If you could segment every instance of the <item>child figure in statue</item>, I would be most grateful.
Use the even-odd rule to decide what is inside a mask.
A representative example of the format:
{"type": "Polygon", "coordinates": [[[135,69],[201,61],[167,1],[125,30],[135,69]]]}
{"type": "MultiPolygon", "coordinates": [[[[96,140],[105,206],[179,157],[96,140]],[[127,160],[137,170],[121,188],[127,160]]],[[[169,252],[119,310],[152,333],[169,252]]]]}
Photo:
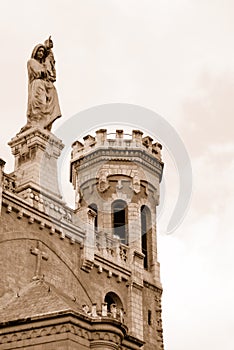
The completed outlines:
{"type": "Polygon", "coordinates": [[[56,79],[55,61],[52,49],[53,47],[53,42],[51,38],[51,36],[49,36],[49,37],[46,41],[45,39],[44,45],[46,49],[46,57],[45,62],[49,76],[50,80],[53,82],[57,81],[56,80],[56,79]]]}

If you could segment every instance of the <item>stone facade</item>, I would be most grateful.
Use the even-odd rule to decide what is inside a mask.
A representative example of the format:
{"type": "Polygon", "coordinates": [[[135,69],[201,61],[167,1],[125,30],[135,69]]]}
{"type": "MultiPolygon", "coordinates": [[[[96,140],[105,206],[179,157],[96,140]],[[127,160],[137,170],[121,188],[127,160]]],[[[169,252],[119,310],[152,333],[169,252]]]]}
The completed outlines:
{"type": "Polygon", "coordinates": [[[57,175],[57,160],[63,147],[62,142],[49,131],[34,127],[20,133],[9,142],[15,161],[15,170],[10,174],[5,174],[4,169],[5,162],[0,159],[0,254],[1,258],[0,273],[0,349],[64,349],[80,349],[121,350],[133,349],[156,350],[163,349],[163,343],[161,313],[161,301],[162,287],[160,281],[160,268],[157,258],[157,249],[156,208],[159,202],[159,185],[162,174],[161,145],[155,142],[149,137],[143,137],[142,132],[134,130],[131,136],[125,136],[122,130],[117,130],[115,137],[110,137],[105,129],[98,130],[95,137],[89,135],[84,138],[84,144],[79,141],[74,142],[72,152],[70,178],[76,193],[76,210],[71,210],[60,196],[57,175]]]}

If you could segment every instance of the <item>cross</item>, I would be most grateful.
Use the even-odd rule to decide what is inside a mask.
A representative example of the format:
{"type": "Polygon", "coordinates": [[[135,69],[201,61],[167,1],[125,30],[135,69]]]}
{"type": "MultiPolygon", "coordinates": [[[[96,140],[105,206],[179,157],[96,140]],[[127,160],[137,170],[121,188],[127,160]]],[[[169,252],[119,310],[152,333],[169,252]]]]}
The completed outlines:
{"type": "Polygon", "coordinates": [[[38,280],[42,279],[43,276],[40,275],[41,263],[42,259],[47,260],[48,260],[48,255],[44,252],[42,250],[42,244],[39,240],[37,243],[37,248],[32,248],[30,249],[31,253],[37,257],[36,263],[36,267],[35,276],[34,275],[33,280],[38,280]]]}

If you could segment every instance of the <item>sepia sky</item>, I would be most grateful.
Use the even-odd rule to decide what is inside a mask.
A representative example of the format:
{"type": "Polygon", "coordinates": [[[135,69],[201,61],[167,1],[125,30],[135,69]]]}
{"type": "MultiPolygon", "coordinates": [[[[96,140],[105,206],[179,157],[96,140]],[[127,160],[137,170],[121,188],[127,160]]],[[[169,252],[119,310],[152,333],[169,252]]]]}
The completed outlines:
{"type": "MultiPolygon", "coordinates": [[[[234,139],[234,2],[230,0],[88,0],[19,0],[0,0],[1,77],[0,81],[1,117],[0,157],[6,161],[6,172],[13,171],[13,157],[7,144],[26,122],[27,90],[27,74],[26,65],[34,46],[52,35],[57,73],[57,88],[63,116],[54,126],[54,131],[75,114],[90,107],[110,103],[124,103],[140,105],[158,113],[177,131],[189,154],[193,170],[193,196],[184,221],[173,234],[167,236],[164,232],[178,195],[178,172],[169,152],[164,148],[163,158],[165,163],[164,176],[166,187],[165,203],[158,225],[159,256],[161,264],[161,277],[163,285],[163,319],[165,350],[234,350],[234,261],[233,257],[234,243],[233,221],[234,199],[234,139]]],[[[152,133],[157,136],[157,125],[152,125],[152,133]]],[[[118,122],[110,117],[110,122],[118,122]]]]}

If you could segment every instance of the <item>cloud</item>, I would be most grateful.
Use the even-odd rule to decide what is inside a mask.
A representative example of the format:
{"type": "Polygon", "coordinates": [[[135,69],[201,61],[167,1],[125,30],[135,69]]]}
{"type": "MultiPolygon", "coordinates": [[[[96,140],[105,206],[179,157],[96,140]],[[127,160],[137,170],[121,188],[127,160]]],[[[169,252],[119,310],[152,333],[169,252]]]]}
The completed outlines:
{"type": "Polygon", "coordinates": [[[191,154],[195,156],[206,153],[210,147],[217,147],[217,145],[225,148],[227,144],[233,144],[234,114],[234,100],[233,96],[234,92],[234,72],[227,71],[222,73],[220,71],[218,74],[210,71],[204,71],[201,75],[195,87],[190,92],[186,99],[185,97],[182,107],[181,120],[181,131],[191,154]]]}

